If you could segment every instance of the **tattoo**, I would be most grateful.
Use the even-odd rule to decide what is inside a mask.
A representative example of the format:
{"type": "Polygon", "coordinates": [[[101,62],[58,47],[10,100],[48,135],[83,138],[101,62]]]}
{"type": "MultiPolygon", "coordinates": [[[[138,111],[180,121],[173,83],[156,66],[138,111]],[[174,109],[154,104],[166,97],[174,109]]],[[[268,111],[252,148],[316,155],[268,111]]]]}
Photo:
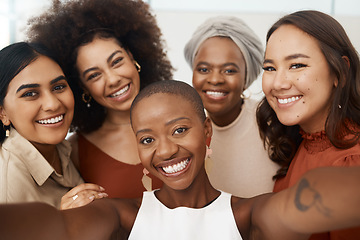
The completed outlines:
{"type": "Polygon", "coordinates": [[[294,200],[296,208],[301,211],[304,212],[313,207],[314,207],[322,214],[327,217],[331,217],[331,210],[323,205],[322,200],[322,198],[319,192],[310,186],[309,182],[305,179],[301,179],[301,180],[297,189],[296,192],[295,200],[294,200]],[[312,197],[308,203],[303,203],[305,202],[300,199],[306,194],[307,196],[311,194],[313,196],[312,197]]]}

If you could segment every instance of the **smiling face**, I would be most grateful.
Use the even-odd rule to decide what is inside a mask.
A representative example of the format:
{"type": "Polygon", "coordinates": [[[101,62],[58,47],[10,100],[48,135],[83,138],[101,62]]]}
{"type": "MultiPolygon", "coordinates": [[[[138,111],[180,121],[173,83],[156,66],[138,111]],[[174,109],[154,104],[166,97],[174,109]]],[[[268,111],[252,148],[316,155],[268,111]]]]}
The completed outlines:
{"type": "Polygon", "coordinates": [[[176,95],[172,95],[163,93],[158,93],[140,100],[132,111],[132,125],[137,139],[139,154],[142,163],[152,174],[156,176],[172,189],[183,190],[188,188],[198,177],[200,172],[205,172],[204,163],[206,148],[206,138],[211,136],[211,125],[209,119],[202,121],[190,102],[176,95]]]}
{"type": "Polygon", "coordinates": [[[52,60],[44,56],[40,56],[26,67],[17,75],[10,82],[4,101],[4,106],[1,107],[1,119],[4,125],[12,124],[19,133],[36,147],[49,144],[57,144],[64,140],[70,126],[73,117],[74,105],[74,101],[72,92],[59,65],[52,60]]]}
{"type": "Polygon", "coordinates": [[[93,41],[83,46],[79,47],[76,65],[83,85],[96,102],[108,109],[108,111],[129,111],[132,101],[138,93],[140,88],[140,81],[138,73],[131,55],[123,48],[119,44],[114,38],[105,39],[101,38],[95,38],[93,41]]]}
{"type": "Polygon", "coordinates": [[[246,65],[243,55],[238,47],[230,38],[222,37],[212,37],[202,43],[195,57],[193,67],[193,85],[201,97],[205,107],[211,118],[217,125],[224,126],[229,124],[236,119],[240,112],[242,102],[241,95],[244,90],[245,84],[245,77],[246,65]]]}
{"type": "Polygon", "coordinates": [[[297,28],[292,25],[283,25],[274,32],[269,39],[266,50],[264,64],[264,70],[262,82],[262,86],[267,100],[276,113],[279,120],[282,124],[289,126],[299,124],[307,133],[312,133],[324,130],[332,99],[333,92],[338,83],[336,76],[331,73],[327,62],[319,47],[317,40],[306,33],[297,28]]]}

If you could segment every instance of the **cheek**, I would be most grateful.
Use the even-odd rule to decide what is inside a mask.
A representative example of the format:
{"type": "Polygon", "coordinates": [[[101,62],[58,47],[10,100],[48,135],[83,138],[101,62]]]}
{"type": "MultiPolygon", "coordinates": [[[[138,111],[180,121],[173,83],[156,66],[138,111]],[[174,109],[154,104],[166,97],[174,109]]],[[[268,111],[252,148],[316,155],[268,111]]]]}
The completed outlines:
{"type": "Polygon", "coordinates": [[[192,83],[194,88],[198,91],[200,91],[201,88],[204,83],[205,79],[204,81],[205,77],[203,76],[202,76],[194,70],[193,74],[192,83]]]}
{"type": "Polygon", "coordinates": [[[138,146],[139,157],[143,166],[147,168],[151,165],[151,161],[152,157],[151,151],[149,149],[145,149],[143,148],[138,146]]]}

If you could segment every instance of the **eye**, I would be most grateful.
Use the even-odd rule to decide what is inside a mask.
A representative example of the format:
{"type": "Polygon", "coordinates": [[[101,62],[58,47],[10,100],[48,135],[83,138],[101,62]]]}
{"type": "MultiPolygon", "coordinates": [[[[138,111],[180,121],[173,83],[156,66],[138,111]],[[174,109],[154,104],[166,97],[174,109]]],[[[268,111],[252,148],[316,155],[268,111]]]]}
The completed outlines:
{"type": "Polygon", "coordinates": [[[307,65],[299,63],[295,64],[292,64],[290,67],[290,69],[297,69],[305,67],[307,67],[307,65]]]}
{"type": "Polygon", "coordinates": [[[53,91],[59,92],[63,92],[68,86],[67,84],[59,84],[55,86],[54,85],[53,91]]]}
{"type": "Polygon", "coordinates": [[[122,62],[122,60],[125,58],[121,57],[118,57],[120,58],[116,58],[111,64],[111,66],[115,66],[122,62]]]}
{"type": "Polygon", "coordinates": [[[38,92],[34,91],[29,91],[25,92],[25,93],[21,95],[21,97],[30,98],[38,96],[38,92]]]}
{"type": "Polygon", "coordinates": [[[181,127],[176,129],[175,128],[174,135],[176,135],[181,134],[187,131],[188,129],[189,128],[181,127]]]}
{"type": "Polygon", "coordinates": [[[155,140],[153,138],[147,137],[142,139],[141,138],[140,143],[146,145],[150,144],[155,140]]]}
{"type": "Polygon", "coordinates": [[[238,72],[236,69],[227,69],[223,72],[226,74],[234,74],[238,72]]]}
{"type": "Polygon", "coordinates": [[[277,70],[273,67],[269,66],[264,66],[263,69],[264,71],[268,71],[268,72],[272,71],[276,71],[277,70]]]}
{"type": "Polygon", "coordinates": [[[97,72],[95,73],[93,73],[88,76],[87,81],[95,80],[95,79],[99,78],[99,77],[101,74],[97,72]]]}
{"type": "Polygon", "coordinates": [[[203,67],[199,67],[198,69],[197,67],[197,71],[201,73],[205,73],[209,72],[208,68],[203,67]]]}

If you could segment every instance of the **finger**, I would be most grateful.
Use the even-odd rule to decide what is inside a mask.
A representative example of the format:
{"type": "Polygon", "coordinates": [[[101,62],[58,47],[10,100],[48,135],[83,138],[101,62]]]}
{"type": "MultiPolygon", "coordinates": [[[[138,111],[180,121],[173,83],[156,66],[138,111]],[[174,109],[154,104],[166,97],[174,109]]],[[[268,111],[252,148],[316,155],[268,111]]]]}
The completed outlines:
{"type": "Polygon", "coordinates": [[[108,195],[107,193],[94,191],[87,191],[86,193],[82,193],[78,195],[76,196],[79,196],[72,201],[71,200],[67,200],[62,204],[61,208],[62,210],[67,209],[79,207],[84,206],[90,203],[96,199],[99,199],[107,197],[108,195]]]}
{"type": "Polygon", "coordinates": [[[90,183],[83,183],[71,189],[66,195],[68,195],[68,197],[73,196],[77,194],[82,191],[87,190],[105,191],[106,190],[102,187],[96,184],[90,183]]]}

